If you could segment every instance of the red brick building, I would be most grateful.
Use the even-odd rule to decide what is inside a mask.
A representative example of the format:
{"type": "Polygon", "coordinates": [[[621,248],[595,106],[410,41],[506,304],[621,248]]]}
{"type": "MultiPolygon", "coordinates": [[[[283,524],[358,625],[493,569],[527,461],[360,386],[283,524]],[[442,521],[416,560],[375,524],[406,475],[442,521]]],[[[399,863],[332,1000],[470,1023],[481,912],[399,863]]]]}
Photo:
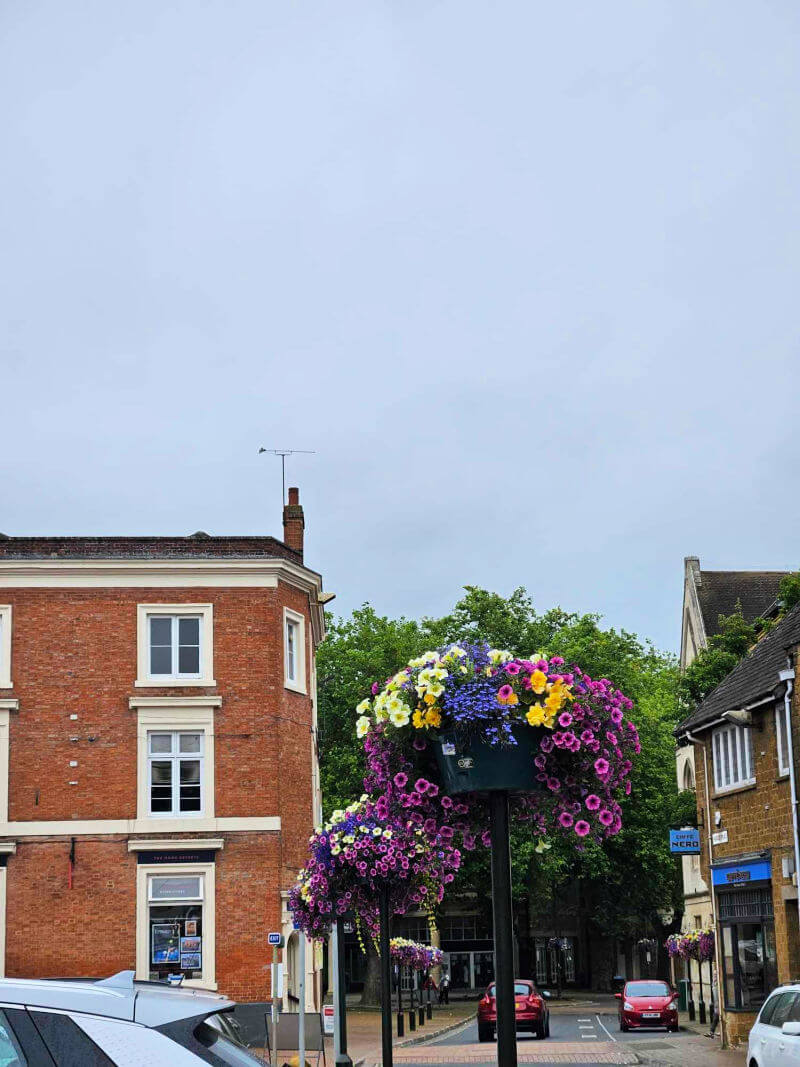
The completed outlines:
{"type": "MultiPolygon", "coordinates": [[[[309,834],[319,815],[319,783],[316,757],[315,650],[324,635],[322,582],[303,562],[303,515],[295,488],[284,511],[284,541],[268,537],[149,537],[1,538],[0,554],[0,972],[10,976],[99,976],[134,967],[140,979],[182,972],[186,982],[216,988],[239,1000],[264,999],[269,986],[267,932],[278,928],[292,934],[284,897],[303,861],[309,834]]],[[[294,941],[287,958],[297,958],[294,941]]]]}

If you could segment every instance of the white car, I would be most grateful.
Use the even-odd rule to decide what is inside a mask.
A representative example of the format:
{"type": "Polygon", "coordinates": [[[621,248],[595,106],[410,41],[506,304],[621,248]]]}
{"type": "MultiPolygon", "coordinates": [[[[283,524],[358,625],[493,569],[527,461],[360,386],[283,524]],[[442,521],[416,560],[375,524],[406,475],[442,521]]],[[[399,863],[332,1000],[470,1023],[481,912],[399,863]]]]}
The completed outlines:
{"type": "Polygon", "coordinates": [[[749,1035],[747,1061],[747,1067],[776,1067],[783,1064],[800,1064],[800,983],[780,987],[771,993],[765,1002],[749,1035]]]}
{"type": "Polygon", "coordinates": [[[237,1025],[231,1014],[235,1005],[226,998],[201,989],[173,988],[161,984],[134,981],[134,972],[126,971],[100,982],[79,981],[0,979],[0,1067],[170,1067],[252,1067],[264,1064],[237,1039],[237,1025]]]}

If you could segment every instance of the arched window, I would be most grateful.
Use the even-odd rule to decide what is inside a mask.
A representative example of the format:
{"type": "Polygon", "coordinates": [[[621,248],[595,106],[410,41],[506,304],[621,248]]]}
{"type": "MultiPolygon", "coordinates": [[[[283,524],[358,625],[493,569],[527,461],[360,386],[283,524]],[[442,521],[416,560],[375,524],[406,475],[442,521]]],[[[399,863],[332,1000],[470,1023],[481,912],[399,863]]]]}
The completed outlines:
{"type": "Polygon", "coordinates": [[[687,761],[684,766],[683,777],[683,790],[695,790],[695,779],[693,767],[689,761],[687,761]]]}

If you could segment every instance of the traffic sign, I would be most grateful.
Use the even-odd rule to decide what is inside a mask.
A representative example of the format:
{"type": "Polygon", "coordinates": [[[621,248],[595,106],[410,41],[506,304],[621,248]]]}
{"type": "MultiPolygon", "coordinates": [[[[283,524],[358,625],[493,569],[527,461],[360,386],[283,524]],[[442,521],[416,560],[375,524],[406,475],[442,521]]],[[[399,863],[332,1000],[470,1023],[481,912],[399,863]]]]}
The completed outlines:
{"type": "Polygon", "coordinates": [[[283,935],[279,932],[268,932],[268,941],[269,945],[276,947],[283,947],[283,935]]]}

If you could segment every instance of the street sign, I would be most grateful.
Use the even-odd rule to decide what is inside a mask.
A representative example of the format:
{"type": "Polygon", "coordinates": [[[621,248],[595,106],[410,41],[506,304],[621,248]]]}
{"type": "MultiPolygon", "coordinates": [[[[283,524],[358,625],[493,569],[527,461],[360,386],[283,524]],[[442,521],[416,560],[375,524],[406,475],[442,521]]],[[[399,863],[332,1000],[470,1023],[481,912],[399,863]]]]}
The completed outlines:
{"type": "Polygon", "coordinates": [[[283,935],[279,932],[268,932],[268,944],[275,947],[282,947],[283,943],[283,935]]]}
{"type": "Polygon", "coordinates": [[[324,1004],[322,1009],[323,1021],[323,1033],[326,1035],[332,1035],[334,1032],[334,1004],[324,1004]]]}
{"type": "Polygon", "coordinates": [[[700,855],[700,844],[699,829],[685,828],[678,830],[670,830],[670,849],[671,853],[688,855],[695,854],[700,855]]]}

